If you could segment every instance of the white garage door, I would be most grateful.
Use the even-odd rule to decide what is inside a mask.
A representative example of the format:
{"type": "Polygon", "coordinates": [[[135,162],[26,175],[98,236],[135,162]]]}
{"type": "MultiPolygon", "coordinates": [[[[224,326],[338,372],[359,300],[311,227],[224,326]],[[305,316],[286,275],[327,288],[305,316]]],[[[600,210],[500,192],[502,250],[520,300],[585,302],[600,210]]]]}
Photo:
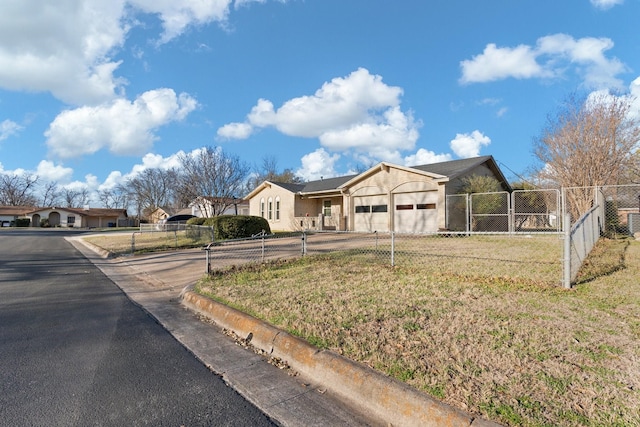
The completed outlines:
{"type": "Polygon", "coordinates": [[[389,231],[389,214],[388,197],[385,195],[377,195],[375,196],[368,196],[354,197],[354,225],[355,231],[364,232],[372,232],[374,231],[385,232],[389,231]]]}
{"type": "Polygon", "coordinates": [[[437,207],[436,205],[438,197],[437,191],[430,191],[426,192],[406,193],[394,195],[394,231],[402,233],[420,233],[433,232],[437,231],[437,207]]]}

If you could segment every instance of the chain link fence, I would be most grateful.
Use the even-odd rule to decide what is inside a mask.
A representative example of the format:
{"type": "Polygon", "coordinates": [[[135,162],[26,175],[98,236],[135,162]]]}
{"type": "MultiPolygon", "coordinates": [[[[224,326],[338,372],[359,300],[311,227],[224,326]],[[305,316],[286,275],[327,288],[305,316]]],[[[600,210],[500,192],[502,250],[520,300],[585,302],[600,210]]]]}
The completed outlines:
{"type": "Polygon", "coordinates": [[[323,232],[307,231],[269,235],[263,234],[247,239],[214,242],[207,245],[207,272],[211,273],[237,267],[241,264],[283,260],[312,255],[343,256],[384,265],[417,268],[426,273],[451,275],[482,280],[500,279],[522,283],[554,284],[571,287],[585,258],[601,236],[621,237],[640,233],[640,186],[612,186],[568,189],[521,190],[509,192],[447,195],[446,229],[432,234],[410,234],[390,232],[361,233],[328,231],[323,232]]]}
{"type": "Polygon", "coordinates": [[[140,231],[132,233],[131,238],[131,253],[142,252],[146,250],[173,249],[193,247],[201,247],[215,240],[214,232],[212,227],[192,225],[176,223],[170,223],[166,224],[140,224],[140,231]]]}
{"type": "Polygon", "coordinates": [[[490,235],[486,234],[466,235],[431,234],[363,233],[327,231],[323,232],[304,232],[257,236],[253,238],[215,242],[207,246],[207,273],[232,269],[241,264],[253,263],[258,264],[269,261],[284,260],[313,255],[328,255],[332,257],[348,257],[365,262],[374,262],[382,265],[415,268],[435,275],[439,274],[456,275],[467,278],[473,277],[482,280],[498,277],[532,283],[559,284],[562,276],[562,242],[556,235],[542,235],[535,237],[528,235],[490,235]]]}

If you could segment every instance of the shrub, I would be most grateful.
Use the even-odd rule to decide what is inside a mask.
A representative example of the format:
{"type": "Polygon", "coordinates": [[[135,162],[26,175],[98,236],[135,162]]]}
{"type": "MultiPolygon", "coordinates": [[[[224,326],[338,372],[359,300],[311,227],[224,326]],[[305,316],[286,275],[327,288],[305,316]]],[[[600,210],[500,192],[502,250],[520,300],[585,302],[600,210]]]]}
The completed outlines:
{"type": "Polygon", "coordinates": [[[186,224],[191,225],[196,225],[200,226],[205,224],[204,223],[207,219],[208,218],[194,217],[196,218],[191,218],[188,220],[187,220],[186,224]]]}
{"type": "Polygon", "coordinates": [[[230,215],[225,215],[212,218],[207,218],[202,225],[213,227],[216,240],[244,238],[263,232],[270,233],[271,231],[268,223],[266,219],[258,216],[230,215]]]}
{"type": "Polygon", "coordinates": [[[14,222],[16,227],[29,227],[31,222],[30,218],[17,218],[14,222]]]}

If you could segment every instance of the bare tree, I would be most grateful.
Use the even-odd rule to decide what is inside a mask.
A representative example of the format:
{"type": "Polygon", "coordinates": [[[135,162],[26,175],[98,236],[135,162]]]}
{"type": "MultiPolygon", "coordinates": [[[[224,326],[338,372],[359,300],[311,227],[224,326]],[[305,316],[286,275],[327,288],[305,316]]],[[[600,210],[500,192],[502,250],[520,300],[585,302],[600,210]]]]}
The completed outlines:
{"type": "Polygon", "coordinates": [[[179,183],[178,178],[178,173],[173,169],[150,168],[146,169],[136,176],[128,179],[122,188],[125,189],[129,200],[133,201],[137,204],[139,212],[149,213],[158,207],[175,206],[176,192],[179,183]]]}
{"type": "Polygon", "coordinates": [[[598,94],[585,98],[570,96],[556,115],[549,117],[547,125],[534,143],[534,154],[544,164],[540,172],[541,178],[554,182],[562,187],[581,187],[617,184],[626,169],[632,166],[631,162],[640,138],[640,123],[630,115],[631,99],[604,94],[598,94]]]}
{"type": "Polygon", "coordinates": [[[285,183],[302,183],[302,178],[298,176],[290,169],[285,169],[281,172],[278,171],[278,166],[276,158],[272,156],[267,156],[262,159],[262,164],[260,168],[256,167],[247,182],[247,185],[245,191],[248,193],[265,181],[285,183]]]}
{"type": "Polygon", "coordinates": [[[90,199],[90,194],[87,188],[83,188],[78,190],[70,188],[63,188],[61,196],[66,207],[72,208],[83,207],[89,203],[90,199]]]}
{"type": "Polygon", "coordinates": [[[128,205],[129,199],[128,193],[123,186],[116,186],[115,188],[102,190],[98,193],[98,197],[101,204],[104,208],[111,209],[126,209],[128,205]]]}
{"type": "Polygon", "coordinates": [[[38,202],[34,192],[39,179],[38,175],[28,174],[0,174],[0,205],[11,206],[35,206],[38,202]]]}
{"type": "MultiPolygon", "coordinates": [[[[586,187],[618,184],[633,167],[635,155],[640,138],[640,123],[630,113],[632,102],[630,98],[600,93],[585,97],[579,97],[575,95],[569,96],[555,116],[548,116],[547,125],[534,143],[534,154],[543,165],[539,173],[541,179],[555,183],[558,187],[586,187]]],[[[577,190],[569,193],[569,205],[573,216],[577,218],[591,207],[593,199],[592,192],[577,190]]]]}
{"type": "Polygon", "coordinates": [[[60,203],[61,198],[61,194],[60,190],[56,181],[52,181],[46,183],[41,194],[41,206],[46,207],[51,207],[56,205],[60,203]]]}
{"type": "Polygon", "coordinates": [[[205,147],[193,154],[184,154],[179,158],[182,166],[181,185],[181,192],[183,197],[196,201],[201,212],[208,217],[221,215],[226,209],[234,205],[245,188],[246,180],[250,170],[248,165],[241,161],[239,157],[227,154],[220,148],[205,147]],[[201,197],[208,197],[207,201],[201,197]]]}

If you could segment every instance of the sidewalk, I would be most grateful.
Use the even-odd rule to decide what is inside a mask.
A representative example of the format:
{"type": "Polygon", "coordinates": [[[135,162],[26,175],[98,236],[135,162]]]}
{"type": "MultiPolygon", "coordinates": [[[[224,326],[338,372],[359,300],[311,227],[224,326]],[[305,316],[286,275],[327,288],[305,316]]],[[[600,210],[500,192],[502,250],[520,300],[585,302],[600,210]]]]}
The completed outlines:
{"type": "Polygon", "coordinates": [[[320,351],[301,340],[247,315],[197,295],[188,289],[206,273],[205,254],[199,249],[108,259],[105,252],[82,241],[79,236],[67,239],[113,281],[137,304],[159,321],[169,332],[210,369],[224,378],[227,383],[282,426],[401,426],[498,426],[493,423],[477,418],[442,403],[401,383],[328,351],[320,351]],[[221,328],[232,331],[266,353],[286,362],[299,375],[291,376],[287,372],[267,362],[267,358],[245,348],[221,332],[221,328]],[[202,321],[196,312],[211,319],[214,324],[202,321]]]}

